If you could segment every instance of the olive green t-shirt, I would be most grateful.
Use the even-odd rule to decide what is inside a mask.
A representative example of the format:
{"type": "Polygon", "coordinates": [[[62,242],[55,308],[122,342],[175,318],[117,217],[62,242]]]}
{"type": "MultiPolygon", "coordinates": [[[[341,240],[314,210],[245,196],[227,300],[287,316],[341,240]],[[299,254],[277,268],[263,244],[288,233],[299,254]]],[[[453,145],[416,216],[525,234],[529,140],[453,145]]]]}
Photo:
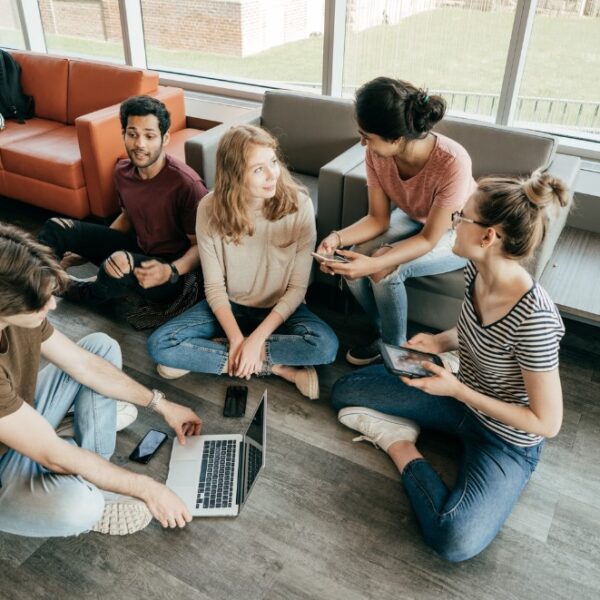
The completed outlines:
{"type": "MultiPolygon", "coordinates": [[[[33,329],[13,326],[8,326],[0,332],[0,419],[9,415],[19,409],[24,401],[33,406],[41,353],[41,344],[51,336],[54,330],[51,324],[45,319],[39,327],[33,329]]],[[[0,442],[0,456],[4,454],[8,448],[0,442]]]]}

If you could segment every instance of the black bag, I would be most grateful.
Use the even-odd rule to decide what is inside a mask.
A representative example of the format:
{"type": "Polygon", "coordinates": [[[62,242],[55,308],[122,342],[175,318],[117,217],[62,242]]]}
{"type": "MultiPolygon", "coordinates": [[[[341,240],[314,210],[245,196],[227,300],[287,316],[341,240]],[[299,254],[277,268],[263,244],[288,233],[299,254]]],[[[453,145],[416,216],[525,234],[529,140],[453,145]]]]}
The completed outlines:
{"type": "Polygon", "coordinates": [[[0,113],[7,119],[15,119],[20,123],[24,123],[26,119],[34,117],[34,101],[33,97],[23,94],[20,82],[21,67],[8,52],[0,49],[0,113]]]}

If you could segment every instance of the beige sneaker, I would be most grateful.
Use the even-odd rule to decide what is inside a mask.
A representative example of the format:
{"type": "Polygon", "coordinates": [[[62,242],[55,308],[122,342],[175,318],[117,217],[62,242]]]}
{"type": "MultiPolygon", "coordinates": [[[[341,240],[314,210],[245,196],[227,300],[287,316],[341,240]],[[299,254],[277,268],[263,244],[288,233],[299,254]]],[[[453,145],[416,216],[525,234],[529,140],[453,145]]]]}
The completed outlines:
{"type": "Polygon", "coordinates": [[[177,379],[191,372],[189,370],[181,369],[165,366],[166,365],[157,364],[156,369],[160,376],[166,379],[177,379]]]}
{"type": "Polygon", "coordinates": [[[315,368],[311,366],[301,368],[296,376],[295,383],[296,387],[303,395],[312,400],[315,400],[319,398],[319,382],[317,373],[315,368]]]}
{"type": "Polygon", "coordinates": [[[400,417],[393,416],[363,407],[347,407],[339,411],[338,420],[347,427],[359,431],[362,435],[354,438],[353,442],[367,441],[387,452],[388,448],[396,441],[407,441],[416,442],[420,429],[416,422],[400,417]]]}
{"type": "Polygon", "coordinates": [[[116,494],[109,492],[103,492],[105,499],[105,506],[103,514],[100,520],[92,527],[91,531],[111,535],[128,535],[144,529],[152,520],[152,515],[144,502],[136,498],[116,494]]]}

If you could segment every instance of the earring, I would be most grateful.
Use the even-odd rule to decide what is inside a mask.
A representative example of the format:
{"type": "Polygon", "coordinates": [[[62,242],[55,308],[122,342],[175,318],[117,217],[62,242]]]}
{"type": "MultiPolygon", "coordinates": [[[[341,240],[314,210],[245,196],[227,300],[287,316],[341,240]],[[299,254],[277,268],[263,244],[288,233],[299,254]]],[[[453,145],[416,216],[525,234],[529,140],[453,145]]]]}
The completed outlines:
{"type": "Polygon", "coordinates": [[[484,243],[482,241],[480,244],[481,249],[482,248],[484,247],[484,243]]]}

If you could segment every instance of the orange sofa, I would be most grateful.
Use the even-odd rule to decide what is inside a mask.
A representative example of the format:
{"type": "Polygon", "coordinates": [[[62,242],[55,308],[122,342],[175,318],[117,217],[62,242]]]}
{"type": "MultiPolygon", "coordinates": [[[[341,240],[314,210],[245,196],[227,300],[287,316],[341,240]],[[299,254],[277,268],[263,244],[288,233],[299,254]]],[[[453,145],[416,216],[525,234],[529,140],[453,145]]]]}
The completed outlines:
{"type": "Polygon", "coordinates": [[[24,93],[33,96],[35,101],[35,117],[22,124],[7,120],[6,129],[0,132],[0,194],[72,217],[83,218],[90,215],[101,218],[111,217],[119,210],[113,180],[113,170],[116,159],[125,156],[119,116],[119,103],[131,95],[146,94],[162,99],[171,113],[171,141],[167,151],[184,161],[184,142],[201,131],[186,127],[183,89],[158,86],[158,74],[135,68],[36,53],[13,51],[12,55],[22,68],[21,81],[24,93]]]}

